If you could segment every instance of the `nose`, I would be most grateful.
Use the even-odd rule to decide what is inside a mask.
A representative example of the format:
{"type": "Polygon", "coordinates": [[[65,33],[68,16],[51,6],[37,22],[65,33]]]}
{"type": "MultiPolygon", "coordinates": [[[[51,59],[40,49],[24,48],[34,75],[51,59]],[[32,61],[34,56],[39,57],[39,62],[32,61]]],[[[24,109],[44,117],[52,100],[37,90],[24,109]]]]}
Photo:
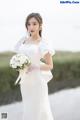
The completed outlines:
{"type": "Polygon", "coordinates": [[[30,25],[29,27],[32,32],[33,29],[33,25],[30,25]]]}

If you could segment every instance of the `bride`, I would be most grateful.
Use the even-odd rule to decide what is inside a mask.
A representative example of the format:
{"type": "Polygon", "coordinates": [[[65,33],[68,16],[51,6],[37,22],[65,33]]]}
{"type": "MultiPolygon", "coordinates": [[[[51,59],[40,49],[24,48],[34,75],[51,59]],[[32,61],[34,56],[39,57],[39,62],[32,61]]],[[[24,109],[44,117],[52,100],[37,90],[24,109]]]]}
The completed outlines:
{"type": "Polygon", "coordinates": [[[27,71],[26,71],[24,75],[22,75],[20,83],[20,87],[22,96],[23,108],[23,120],[54,120],[51,110],[48,95],[48,88],[47,84],[51,79],[53,77],[51,71],[49,71],[53,69],[53,64],[52,57],[55,53],[53,49],[52,51],[48,46],[47,42],[44,41],[41,34],[42,32],[42,22],[43,24],[42,18],[39,13],[32,13],[27,16],[25,24],[27,31],[29,35],[28,37],[24,37],[15,45],[14,50],[17,53],[23,53],[28,56],[29,56],[30,59],[32,64],[30,66],[27,71]],[[42,58],[43,58],[45,62],[46,63],[43,63],[39,60],[42,58]]]}

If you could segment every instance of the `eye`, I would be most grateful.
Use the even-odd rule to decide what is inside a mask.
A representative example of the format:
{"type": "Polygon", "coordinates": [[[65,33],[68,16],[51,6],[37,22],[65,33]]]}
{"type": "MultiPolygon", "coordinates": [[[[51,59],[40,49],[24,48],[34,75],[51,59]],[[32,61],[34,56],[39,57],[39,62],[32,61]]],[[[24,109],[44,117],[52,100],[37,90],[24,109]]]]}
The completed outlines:
{"type": "Polygon", "coordinates": [[[28,25],[29,26],[30,26],[29,22],[28,25]]]}
{"type": "Polygon", "coordinates": [[[37,25],[37,23],[33,23],[33,25],[37,25]]]}

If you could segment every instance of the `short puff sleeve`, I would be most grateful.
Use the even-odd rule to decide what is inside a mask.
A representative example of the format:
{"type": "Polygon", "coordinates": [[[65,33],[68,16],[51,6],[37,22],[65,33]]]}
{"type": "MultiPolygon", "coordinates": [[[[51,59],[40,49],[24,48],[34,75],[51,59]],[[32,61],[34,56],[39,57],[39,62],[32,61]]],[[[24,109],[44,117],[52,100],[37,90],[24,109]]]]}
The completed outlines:
{"type": "Polygon", "coordinates": [[[40,46],[41,54],[42,59],[46,53],[47,55],[48,51],[52,56],[55,54],[55,50],[51,48],[49,44],[45,41],[42,41],[41,48],[40,46]]]}
{"type": "Polygon", "coordinates": [[[17,53],[19,53],[19,48],[21,45],[22,44],[25,42],[26,38],[27,37],[22,37],[16,44],[14,47],[14,50],[13,51],[17,53]]]}

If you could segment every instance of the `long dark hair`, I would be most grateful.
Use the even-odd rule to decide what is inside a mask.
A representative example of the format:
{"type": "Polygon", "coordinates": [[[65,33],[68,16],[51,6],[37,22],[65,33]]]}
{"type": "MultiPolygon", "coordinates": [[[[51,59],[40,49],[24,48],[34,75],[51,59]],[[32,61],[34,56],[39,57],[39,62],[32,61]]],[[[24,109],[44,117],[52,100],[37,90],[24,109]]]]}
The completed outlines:
{"type": "MultiPolygon", "coordinates": [[[[28,15],[26,19],[25,24],[26,28],[29,29],[27,28],[28,22],[32,17],[33,17],[37,20],[40,26],[42,25],[43,21],[41,15],[38,13],[32,13],[28,15]]],[[[39,34],[41,37],[42,35],[42,29],[40,29],[39,34]]]]}

